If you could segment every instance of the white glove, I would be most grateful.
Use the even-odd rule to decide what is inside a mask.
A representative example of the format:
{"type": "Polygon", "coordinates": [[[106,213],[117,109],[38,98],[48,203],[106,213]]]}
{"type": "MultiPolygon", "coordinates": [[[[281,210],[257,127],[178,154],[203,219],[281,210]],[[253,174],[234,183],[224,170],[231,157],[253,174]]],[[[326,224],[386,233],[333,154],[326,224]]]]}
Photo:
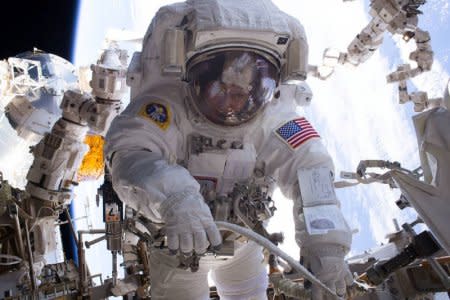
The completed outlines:
{"type": "MultiPolygon", "coordinates": [[[[311,269],[312,273],[321,281],[339,296],[343,297],[346,293],[346,286],[352,285],[353,278],[347,264],[344,259],[346,253],[348,252],[345,247],[334,244],[319,244],[314,247],[307,250],[307,256],[304,257],[307,267],[311,269]]],[[[312,294],[312,299],[324,299],[325,292],[324,292],[319,288],[313,285],[312,294]]]]}
{"type": "Polygon", "coordinates": [[[171,252],[176,252],[179,248],[183,254],[191,254],[193,250],[199,254],[205,253],[209,244],[216,248],[220,246],[221,242],[221,235],[214,222],[209,208],[204,201],[202,196],[196,191],[192,190],[187,191],[173,195],[161,203],[160,212],[162,218],[166,224],[166,231],[168,247],[171,252]]]}

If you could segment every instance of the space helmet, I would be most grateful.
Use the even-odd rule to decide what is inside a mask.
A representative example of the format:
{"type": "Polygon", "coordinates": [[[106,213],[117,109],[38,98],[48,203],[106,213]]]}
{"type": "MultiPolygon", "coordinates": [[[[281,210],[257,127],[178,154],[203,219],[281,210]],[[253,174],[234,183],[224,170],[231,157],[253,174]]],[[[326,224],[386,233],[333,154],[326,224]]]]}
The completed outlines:
{"type": "Polygon", "coordinates": [[[131,99],[137,97],[140,91],[148,90],[151,85],[156,86],[165,80],[176,79],[187,82],[191,103],[188,107],[194,110],[206,120],[220,126],[238,126],[251,120],[271,101],[279,84],[296,84],[305,80],[308,69],[308,47],[303,27],[297,20],[278,9],[270,0],[262,0],[257,5],[251,0],[234,1],[220,0],[189,0],[183,3],[178,3],[162,7],[154,17],[144,39],[142,51],[134,54],[127,75],[127,82],[131,87],[131,99]]]}

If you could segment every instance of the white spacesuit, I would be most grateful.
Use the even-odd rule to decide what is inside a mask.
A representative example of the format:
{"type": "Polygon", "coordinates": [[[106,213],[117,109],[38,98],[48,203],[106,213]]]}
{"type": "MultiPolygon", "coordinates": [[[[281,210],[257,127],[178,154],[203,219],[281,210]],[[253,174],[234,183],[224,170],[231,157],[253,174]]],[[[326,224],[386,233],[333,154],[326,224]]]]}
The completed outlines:
{"type": "Polygon", "coordinates": [[[266,184],[274,179],[284,195],[293,200],[296,236],[303,259],[320,280],[341,295],[352,279],[343,258],[351,246],[351,233],[340,211],[333,185],[333,164],[317,133],[308,121],[294,110],[300,100],[310,99],[305,80],[307,71],[307,43],[303,28],[299,22],[281,11],[269,1],[254,1],[193,0],[160,8],[153,20],[144,39],[142,51],[134,54],[128,73],[132,101],[123,113],[115,119],[106,137],[106,156],[112,175],[114,188],[124,202],[155,223],[164,223],[168,250],[152,249],[150,257],[152,299],[208,299],[207,272],[211,269],[221,299],[265,299],[268,281],[261,248],[253,243],[236,242],[235,255],[225,262],[203,257],[200,261],[200,269],[194,273],[177,268],[178,260],[173,254],[179,250],[182,254],[205,253],[209,244],[213,248],[220,245],[223,238],[214,223],[214,219],[228,220],[236,210],[230,209],[217,213],[217,203],[225,203],[237,183],[249,182],[266,184]]]}

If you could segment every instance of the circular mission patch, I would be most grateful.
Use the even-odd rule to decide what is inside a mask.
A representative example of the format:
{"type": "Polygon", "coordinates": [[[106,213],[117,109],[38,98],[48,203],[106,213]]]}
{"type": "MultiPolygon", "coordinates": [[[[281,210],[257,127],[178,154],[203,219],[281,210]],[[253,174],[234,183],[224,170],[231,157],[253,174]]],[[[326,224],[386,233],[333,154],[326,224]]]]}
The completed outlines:
{"type": "Polygon", "coordinates": [[[165,130],[169,127],[170,123],[170,117],[171,119],[169,107],[166,106],[159,103],[152,102],[152,103],[144,105],[141,109],[139,113],[139,115],[153,122],[154,123],[163,130],[165,130]]]}

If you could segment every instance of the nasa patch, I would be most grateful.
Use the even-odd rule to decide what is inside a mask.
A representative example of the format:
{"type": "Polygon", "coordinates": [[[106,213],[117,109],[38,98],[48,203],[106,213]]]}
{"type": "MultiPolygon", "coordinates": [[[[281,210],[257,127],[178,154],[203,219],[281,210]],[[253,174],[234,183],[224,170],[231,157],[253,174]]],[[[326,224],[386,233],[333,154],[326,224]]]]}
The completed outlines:
{"type": "Polygon", "coordinates": [[[169,107],[166,106],[159,103],[152,102],[152,103],[144,105],[141,109],[139,113],[140,116],[151,121],[163,130],[165,130],[169,127],[171,120],[171,113],[169,107]]]}

